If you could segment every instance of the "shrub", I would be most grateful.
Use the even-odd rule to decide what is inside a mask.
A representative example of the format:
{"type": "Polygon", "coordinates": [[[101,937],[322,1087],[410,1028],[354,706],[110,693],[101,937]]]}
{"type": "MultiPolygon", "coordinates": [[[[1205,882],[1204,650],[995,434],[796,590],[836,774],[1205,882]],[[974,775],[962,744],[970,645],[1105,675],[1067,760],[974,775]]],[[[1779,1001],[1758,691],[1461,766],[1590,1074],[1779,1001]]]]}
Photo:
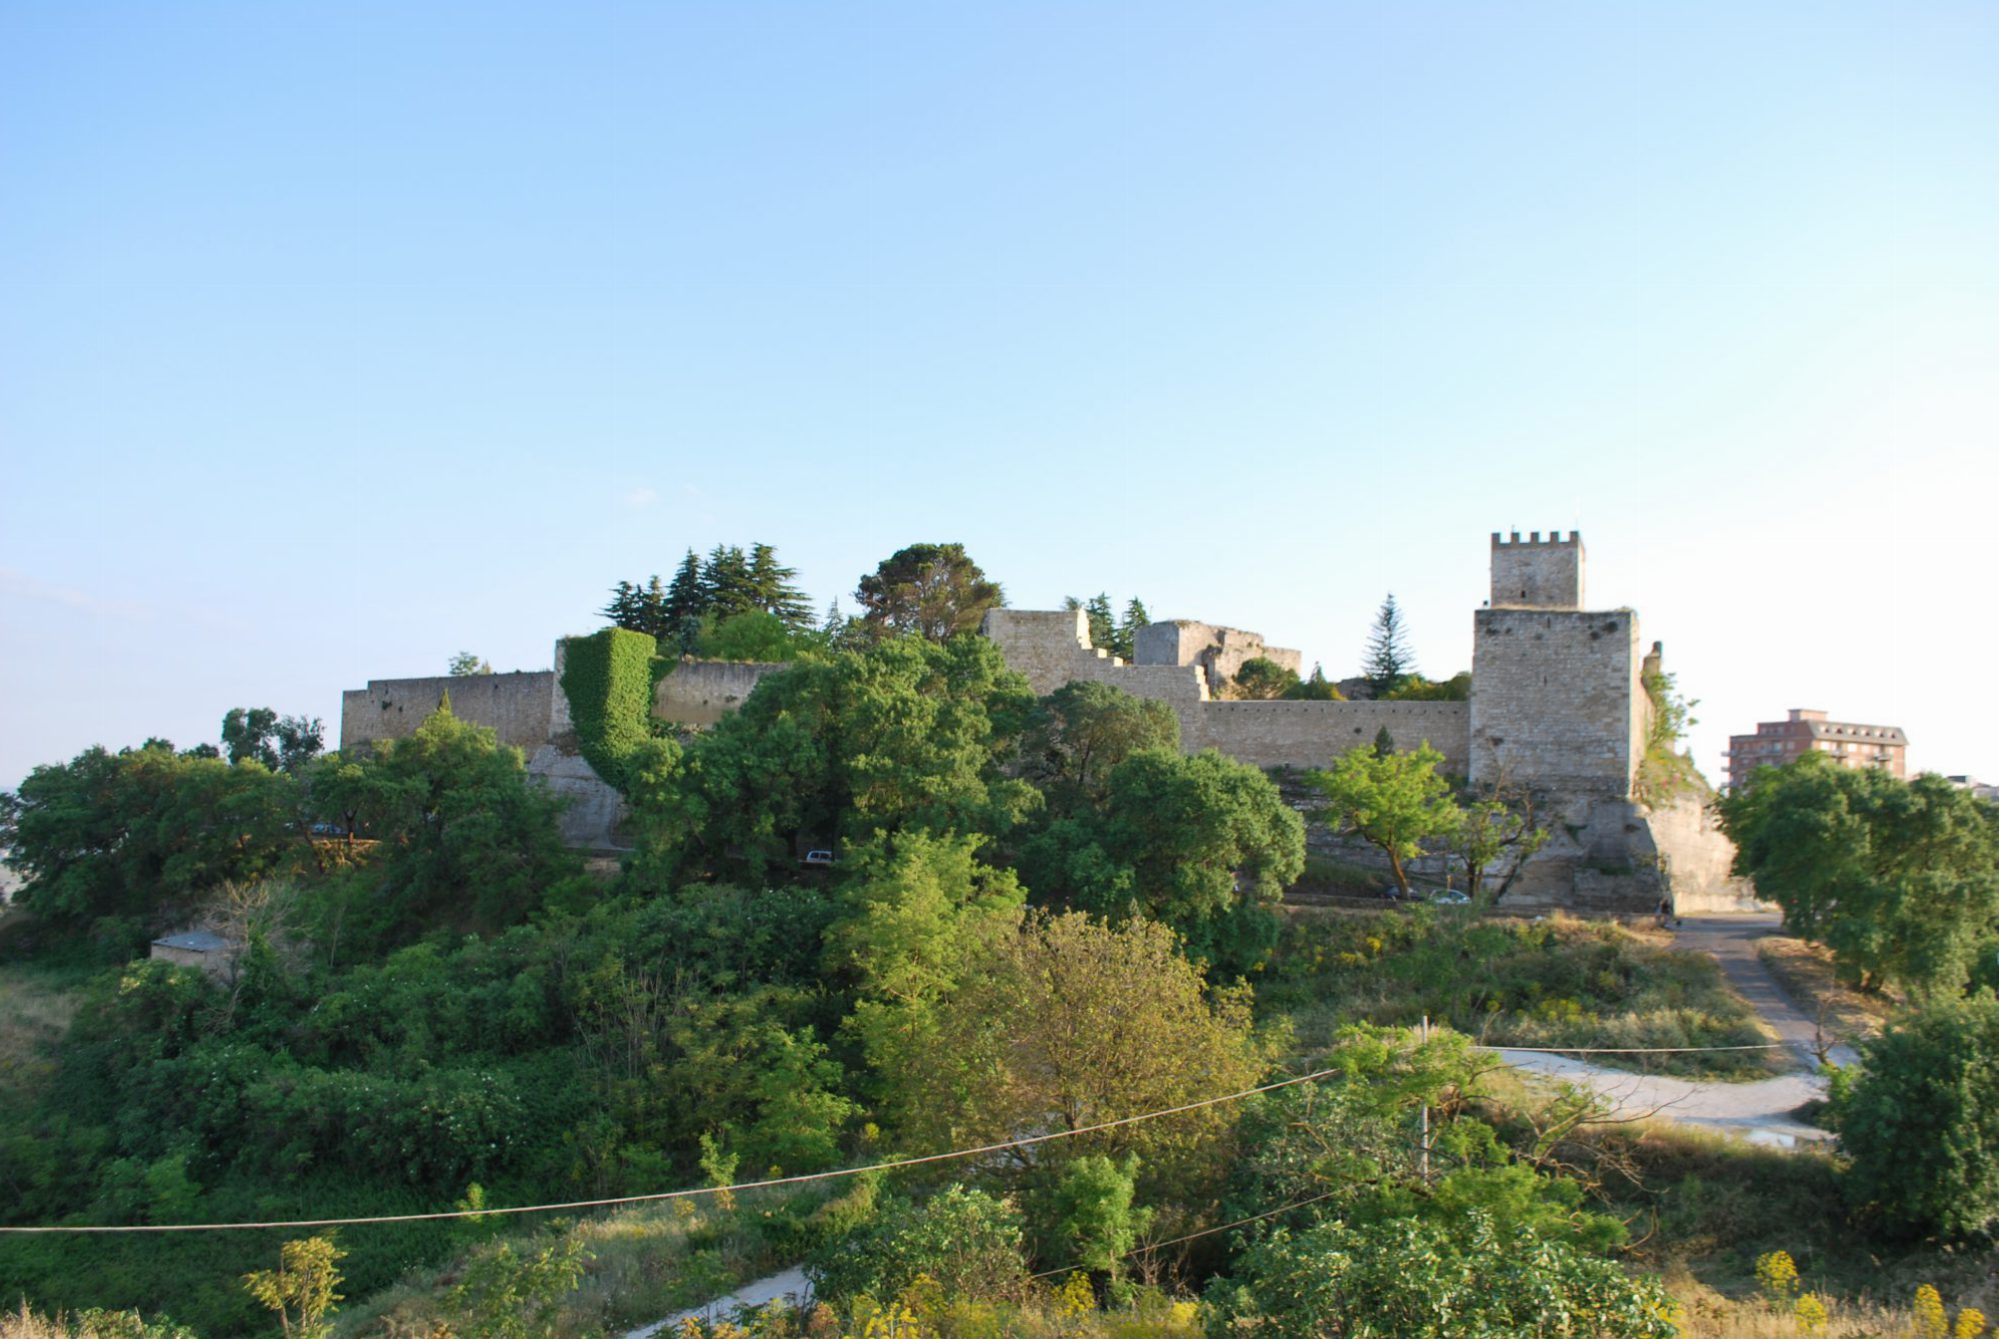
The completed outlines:
{"type": "Polygon", "coordinates": [[[807,1267],[816,1295],[837,1301],[863,1295],[879,1300],[896,1299],[922,1275],[934,1280],[946,1295],[991,1298],[1018,1291],[1025,1280],[1022,1217],[1011,1202],[953,1184],[919,1207],[902,1200],[885,1203],[873,1223],[848,1235],[807,1267]]]}
{"type": "Polygon", "coordinates": [[[1999,1226],[1999,998],[1985,992],[1971,999],[1945,1002],[1913,1014],[1864,1047],[1862,1074],[1841,1097],[1838,1119],[1842,1148],[1853,1161],[1846,1180],[1850,1203],[1895,1231],[1960,1239],[1991,1235],[1999,1226]]]}
{"type": "Polygon", "coordinates": [[[1293,1236],[1281,1230],[1247,1252],[1233,1280],[1220,1280],[1209,1289],[1209,1334],[1217,1339],[1252,1330],[1269,1339],[1313,1339],[1327,1335],[1393,1335],[1403,1339],[1536,1339],[1544,1334],[1630,1339],[1669,1339],[1678,1333],[1670,1300],[1656,1280],[1630,1278],[1619,1266],[1523,1230],[1502,1236],[1487,1218],[1475,1217],[1464,1230],[1404,1218],[1357,1229],[1336,1221],[1293,1236]]]}

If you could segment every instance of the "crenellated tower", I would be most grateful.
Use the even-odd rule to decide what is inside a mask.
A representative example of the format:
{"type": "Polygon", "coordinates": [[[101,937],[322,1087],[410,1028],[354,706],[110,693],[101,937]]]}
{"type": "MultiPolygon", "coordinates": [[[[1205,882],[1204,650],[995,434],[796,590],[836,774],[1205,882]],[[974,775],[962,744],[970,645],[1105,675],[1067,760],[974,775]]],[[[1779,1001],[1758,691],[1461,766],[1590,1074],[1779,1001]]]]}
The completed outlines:
{"type": "Polygon", "coordinates": [[[1584,548],[1578,531],[1571,531],[1565,540],[1560,531],[1551,531],[1545,542],[1537,530],[1524,542],[1517,530],[1508,539],[1496,532],[1491,537],[1491,607],[1579,610],[1584,607],[1584,548]]]}

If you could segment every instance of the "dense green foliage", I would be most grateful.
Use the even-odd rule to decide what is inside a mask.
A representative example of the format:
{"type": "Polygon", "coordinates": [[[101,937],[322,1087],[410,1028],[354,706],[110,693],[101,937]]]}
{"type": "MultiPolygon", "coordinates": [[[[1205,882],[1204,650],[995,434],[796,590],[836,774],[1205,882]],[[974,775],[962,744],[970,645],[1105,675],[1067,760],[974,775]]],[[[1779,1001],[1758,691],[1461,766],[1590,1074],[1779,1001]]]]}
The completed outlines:
{"type": "Polygon", "coordinates": [[[589,636],[566,639],[560,688],[567,700],[581,752],[600,776],[622,789],[630,787],[632,769],[638,766],[653,740],[652,709],[657,670],[656,641],[651,635],[613,627],[589,636]]]}
{"type": "Polygon", "coordinates": [[[1227,696],[1242,700],[1272,700],[1289,696],[1302,684],[1296,672],[1266,658],[1258,657],[1246,661],[1238,670],[1228,686],[1227,696]]]}
{"type": "Polygon", "coordinates": [[[1522,1228],[1503,1234],[1485,1217],[1474,1214],[1463,1231],[1415,1219],[1393,1219],[1364,1227],[1332,1222],[1295,1234],[1279,1231],[1247,1252],[1233,1281],[1217,1283],[1208,1294],[1213,1310],[1208,1333],[1219,1339],[1247,1330],[1278,1339],[1313,1339],[1328,1335],[1378,1336],[1382,1339],[1529,1339],[1555,1334],[1602,1339],[1671,1339],[1678,1334],[1667,1295],[1657,1282],[1631,1278],[1618,1266],[1522,1228]]]}
{"type": "Polygon", "coordinates": [[[1725,827],[1737,845],[1736,871],[1753,879],[1760,895],[1781,905],[1791,932],[1829,946],[1842,973],[1870,990],[1888,981],[1918,992],[1957,992],[1967,983],[1976,955],[1999,939],[1999,811],[1931,773],[1906,783],[1882,771],[1848,769],[1814,752],[1783,768],[1760,769],[1743,789],[1725,798],[1719,805],[1725,827]]]}
{"type": "Polygon", "coordinates": [[[1015,1206],[978,1190],[952,1185],[920,1205],[891,1200],[872,1223],[837,1243],[814,1261],[809,1272],[817,1295],[836,1302],[863,1295],[880,1301],[898,1298],[923,1276],[953,1295],[1002,1296],[1019,1291],[1026,1278],[1022,1216],[1015,1206]]]}
{"type": "Polygon", "coordinates": [[[1447,837],[1461,824],[1460,812],[1446,780],[1436,770],[1444,757],[1425,742],[1413,752],[1396,752],[1377,743],[1376,749],[1356,748],[1341,756],[1329,769],[1308,774],[1307,783],[1327,799],[1322,818],[1338,830],[1353,832],[1385,853],[1401,893],[1410,892],[1406,863],[1422,852],[1424,842],[1447,837]]]}
{"type": "Polygon", "coordinates": [[[1446,680],[1433,682],[1413,673],[1403,676],[1396,685],[1376,695],[1381,700],[1408,701],[1464,701],[1469,699],[1471,687],[1471,671],[1462,671],[1446,680]]]}
{"type": "Polygon", "coordinates": [[[10,862],[26,879],[19,901],[61,935],[94,939],[107,955],[122,958],[187,914],[204,890],[289,869],[305,850],[298,780],[253,760],[233,765],[215,757],[178,753],[166,741],[150,740],[144,747],[112,753],[93,746],[68,763],[37,766],[5,804],[5,836],[10,862]]]}
{"type": "Polygon", "coordinates": [[[704,654],[719,658],[760,659],[764,656],[732,656],[701,648],[702,639],[739,616],[752,613],[768,615],[787,633],[803,632],[811,624],[811,604],[793,582],[797,572],[779,562],[772,546],[757,542],[746,555],[740,547],[717,545],[703,561],[688,550],[670,583],[663,583],[657,573],[642,585],[621,581],[614,587],[611,600],[601,612],[615,627],[647,635],[675,654],[704,654]]]}
{"type": "Polygon", "coordinates": [[[1999,1236],[1999,999],[1985,991],[1968,999],[1939,1002],[1902,1020],[1864,1047],[1863,1069],[1836,1105],[1841,1147],[1853,1160],[1845,1186],[1855,1206],[1897,1232],[1964,1240],[1999,1236]]]}
{"type": "Polygon", "coordinates": [[[1288,700],[1345,701],[1345,696],[1336,685],[1326,679],[1321,665],[1315,664],[1311,675],[1285,689],[1281,696],[1288,700]]]}

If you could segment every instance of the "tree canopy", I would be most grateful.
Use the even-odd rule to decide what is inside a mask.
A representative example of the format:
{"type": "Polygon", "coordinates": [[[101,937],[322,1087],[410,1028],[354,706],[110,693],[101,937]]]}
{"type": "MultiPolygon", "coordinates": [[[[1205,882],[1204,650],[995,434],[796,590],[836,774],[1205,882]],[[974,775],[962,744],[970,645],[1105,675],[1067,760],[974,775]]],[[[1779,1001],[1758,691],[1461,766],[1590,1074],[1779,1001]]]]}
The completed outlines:
{"type": "Polygon", "coordinates": [[[936,642],[977,630],[987,610],[1004,604],[1001,587],[988,579],[959,543],[909,545],[884,560],[874,572],[862,577],[856,595],[864,623],[878,632],[889,634],[914,634],[936,642]]]}
{"type": "Polygon", "coordinates": [[[1979,946],[1999,935],[1999,815],[1934,773],[1907,783],[1877,769],[1855,770],[1814,752],[1783,768],[1758,769],[1746,786],[1722,800],[1723,825],[1737,844],[1736,871],[1752,879],[1761,895],[1781,905],[1792,932],[1829,945],[1839,969],[1867,989],[1891,981],[1914,990],[1953,992],[1963,988],[1979,946]]]}
{"type": "Polygon", "coordinates": [[[1327,799],[1324,818],[1339,828],[1355,833],[1387,854],[1398,888],[1406,895],[1410,889],[1405,863],[1420,854],[1423,841],[1450,836],[1460,825],[1459,810],[1447,780],[1436,772],[1444,757],[1426,742],[1415,751],[1403,753],[1374,748],[1356,748],[1343,755],[1332,768],[1307,774],[1307,782],[1327,799]]]}

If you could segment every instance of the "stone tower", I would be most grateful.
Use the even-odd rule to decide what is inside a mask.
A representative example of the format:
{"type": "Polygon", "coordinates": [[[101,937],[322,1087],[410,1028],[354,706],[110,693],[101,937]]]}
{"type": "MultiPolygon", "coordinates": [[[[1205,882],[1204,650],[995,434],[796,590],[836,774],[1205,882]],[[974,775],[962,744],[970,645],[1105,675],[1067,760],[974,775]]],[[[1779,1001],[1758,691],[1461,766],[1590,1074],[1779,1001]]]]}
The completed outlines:
{"type": "Polygon", "coordinates": [[[1490,607],[1578,610],[1583,607],[1585,554],[1579,532],[1571,531],[1565,541],[1559,531],[1551,531],[1546,542],[1537,531],[1524,543],[1516,530],[1508,540],[1498,533],[1492,534],[1490,571],[1491,587],[1490,607]]]}
{"type": "Polygon", "coordinates": [[[1629,609],[1593,612],[1583,609],[1584,549],[1578,532],[1552,532],[1546,541],[1536,531],[1524,542],[1515,531],[1510,539],[1492,535],[1491,605],[1476,612],[1470,726],[1470,776],[1476,783],[1506,782],[1536,790],[1627,801],[1642,752],[1645,717],[1637,616],[1629,609]]]}

